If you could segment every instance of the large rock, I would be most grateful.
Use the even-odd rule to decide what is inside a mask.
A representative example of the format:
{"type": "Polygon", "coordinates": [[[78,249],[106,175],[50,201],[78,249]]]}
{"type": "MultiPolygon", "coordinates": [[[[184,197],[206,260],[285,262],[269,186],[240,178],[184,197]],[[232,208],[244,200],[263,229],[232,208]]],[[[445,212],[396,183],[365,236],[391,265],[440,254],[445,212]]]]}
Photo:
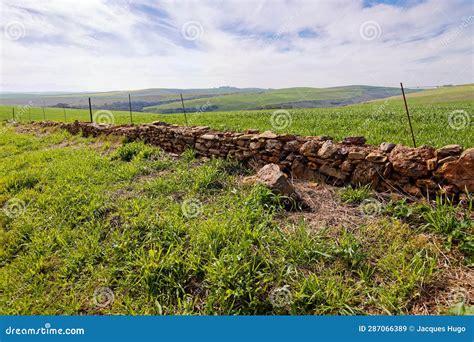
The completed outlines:
{"type": "Polygon", "coordinates": [[[287,176],[281,171],[278,165],[272,163],[266,165],[259,170],[257,174],[257,181],[264,184],[276,193],[282,195],[292,197],[296,194],[295,189],[289,181],[287,176]]]}
{"type": "Polygon", "coordinates": [[[436,151],[436,155],[438,159],[442,159],[451,156],[458,156],[462,153],[462,149],[461,145],[454,144],[452,145],[447,145],[437,150],[436,151]]]}
{"type": "Polygon", "coordinates": [[[300,151],[300,153],[305,156],[316,156],[319,149],[320,145],[317,141],[313,140],[311,140],[306,142],[301,146],[300,151]]]}
{"type": "Polygon", "coordinates": [[[298,151],[301,145],[301,143],[295,140],[287,142],[286,143],[283,148],[283,150],[291,152],[295,152],[298,151]]]}
{"type": "Polygon", "coordinates": [[[283,143],[280,142],[280,141],[273,139],[269,139],[266,144],[265,149],[269,151],[270,152],[278,151],[283,147],[283,143]]]}
{"type": "Polygon", "coordinates": [[[458,160],[445,163],[438,169],[437,174],[442,176],[447,183],[453,184],[461,191],[474,192],[474,147],[469,149],[465,150],[458,160]]]}
{"type": "Polygon", "coordinates": [[[359,185],[360,186],[370,184],[375,188],[377,187],[380,181],[382,174],[383,176],[385,166],[383,164],[375,163],[367,161],[363,161],[357,165],[355,169],[352,174],[351,183],[355,185],[359,185]]]}
{"type": "Polygon", "coordinates": [[[343,172],[335,168],[328,165],[321,165],[321,167],[319,169],[320,172],[325,175],[336,178],[343,181],[344,180],[345,180],[347,176],[348,175],[343,172]]]}
{"type": "Polygon", "coordinates": [[[303,179],[317,181],[322,181],[323,177],[316,171],[313,170],[317,169],[317,165],[315,165],[314,169],[311,168],[309,164],[312,164],[310,163],[307,164],[302,161],[303,160],[297,159],[292,162],[291,171],[292,176],[299,179],[303,179]]]}
{"type": "Polygon", "coordinates": [[[258,135],[258,138],[273,139],[277,138],[277,135],[274,133],[270,131],[266,131],[258,135]]]}
{"type": "Polygon", "coordinates": [[[401,174],[409,177],[418,178],[427,175],[429,172],[427,161],[435,156],[434,149],[429,147],[412,148],[400,145],[398,145],[390,152],[389,159],[393,166],[394,170],[401,174]]]}
{"type": "Polygon", "coordinates": [[[348,159],[353,160],[362,160],[367,156],[367,152],[365,151],[352,151],[348,153],[348,159]]]}
{"type": "Polygon", "coordinates": [[[394,149],[396,145],[392,143],[386,142],[382,142],[379,147],[379,148],[382,152],[389,153],[394,149]]]}
{"type": "Polygon", "coordinates": [[[303,209],[309,207],[308,205],[302,198],[288,179],[288,178],[280,169],[278,165],[272,163],[266,165],[259,170],[256,176],[256,181],[265,185],[271,189],[274,193],[287,197],[282,201],[287,209],[294,209],[298,207],[303,209]]]}
{"type": "Polygon", "coordinates": [[[367,155],[366,160],[376,163],[384,163],[387,161],[387,157],[383,154],[378,152],[372,152],[367,155]]]}
{"type": "Polygon", "coordinates": [[[319,150],[318,149],[317,155],[322,158],[325,159],[332,157],[338,150],[338,148],[332,141],[328,140],[326,141],[325,141],[319,150]]]}
{"type": "Polygon", "coordinates": [[[344,138],[342,142],[343,144],[356,145],[364,145],[366,142],[366,138],[362,136],[357,136],[353,137],[348,137],[344,138]]]}

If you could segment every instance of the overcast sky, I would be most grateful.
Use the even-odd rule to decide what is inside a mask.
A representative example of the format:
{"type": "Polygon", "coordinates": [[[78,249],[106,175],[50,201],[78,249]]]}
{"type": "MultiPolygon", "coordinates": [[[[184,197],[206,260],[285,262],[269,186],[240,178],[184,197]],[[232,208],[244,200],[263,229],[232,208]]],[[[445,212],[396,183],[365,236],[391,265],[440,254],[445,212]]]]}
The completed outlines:
{"type": "Polygon", "coordinates": [[[474,2],[470,0],[382,1],[363,0],[305,1],[252,0],[228,1],[123,1],[87,0],[40,1],[2,0],[1,5],[1,64],[0,91],[76,91],[121,90],[148,88],[201,88],[224,86],[278,88],[301,86],[321,87],[358,84],[397,86],[401,80],[408,86],[417,86],[472,83],[474,78],[473,51],[474,27],[474,2]]]}

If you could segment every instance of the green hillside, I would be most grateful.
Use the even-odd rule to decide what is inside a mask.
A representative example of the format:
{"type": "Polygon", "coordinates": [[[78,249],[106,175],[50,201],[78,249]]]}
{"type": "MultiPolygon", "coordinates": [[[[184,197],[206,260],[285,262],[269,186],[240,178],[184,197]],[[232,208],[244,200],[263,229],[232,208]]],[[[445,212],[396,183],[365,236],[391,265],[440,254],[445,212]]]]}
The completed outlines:
{"type": "Polygon", "coordinates": [[[200,97],[206,97],[230,94],[247,93],[264,91],[266,89],[254,88],[239,88],[224,86],[226,87],[194,89],[160,88],[155,88],[136,90],[97,92],[55,92],[21,93],[0,93],[0,103],[7,105],[22,105],[31,104],[34,106],[57,106],[61,107],[64,105],[76,108],[84,108],[88,106],[88,98],[91,97],[93,105],[98,106],[102,106],[116,110],[128,108],[129,102],[128,96],[131,95],[132,103],[132,107],[136,107],[140,104],[139,109],[143,108],[142,103],[147,106],[172,102],[180,103],[180,94],[182,94],[184,99],[194,99],[200,97]],[[122,107],[116,105],[123,104],[122,107]]]}
{"type": "MultiPolygon", "coordinates": [[[[231,111],[261,109],[296,108],[307,108],[330,107],[352,104],[380,98],[384,98],[399,94],[401,89],[388,87],[357,86],[350,86],[327,88],[313,88],[303,87],[269,90],[259,92],[232,94],[227,94],[204,98],[200,98],[186,101],[185,104],[187,111],[196,111],[200,112],[207,111],[231,111]]],[[[145,107],[144,111],[164,113],[182,112],[181,102],[173,102],[155,106],[145,107]]],[[[416,90],[406,90],[410,93],[416,90]]]]}
{"type": "MultiPolygon", "coordinates": [[[[291,133],[303,135],[328,135],[338,139],[350,136],[365,136],[369,143],[377,144],[386,141],[411,145],[411,137],[406,117],[403,100],[394,98],[386,101],[372,102],[347,106],[328,108],[311,108],[280,110],[258,110],[223,112],[192,112],[187,114],[187,124],[191,126],[207,125],[217,130],[241,131],[248,129],[270,130],[280,133],[291,133]],[[275,115],[282,118],[281,126],[275,126],[275,115]]],[[[426,144],[438,147],[449,144],[461,144],[468,148],[474,146],[474,127],[472,117],[474,100],[430,103],[418,103],[410,95],[408,99],[413,126],[418,144],[426,144]]],[[[13,108],[15,108],[15,120],[25,122],[33,120],[72,121],[90,121],[89,111],[84,109],[66,109],[65,114],[62,108],[45,108],[44,116],[41,108],[14,106],[0,106],[0,120],[11,120],[13,116],[13,108]]],[[[142,123],[161,121],[182,125],[186,124],[183,114],[164,114],[133,112],[133,123],[142,123]]],[[[130,123],[130,115],[128,111],[109,111],[103,112],[93,109],[94,116],[98,122],[119,124],[130,123]]]]}
{"type": "MultiPolygon", "coordinates": [[[[450,86],[441,87],[433,89],[425,90],[408,95],[407,97],[411,103],[422,104],[430,104],[450,102],[462,102],[469,101],[474,102],[474,84],[466,84],[468,85],[450,86]]],[[[382,102],[386,100],[391,101],[398,101],[402,100],[402,95],[392,97],[382,100],[382,102]]],[[[379,101],[381,100],[375,100],[374,102],[379,101]]]]}

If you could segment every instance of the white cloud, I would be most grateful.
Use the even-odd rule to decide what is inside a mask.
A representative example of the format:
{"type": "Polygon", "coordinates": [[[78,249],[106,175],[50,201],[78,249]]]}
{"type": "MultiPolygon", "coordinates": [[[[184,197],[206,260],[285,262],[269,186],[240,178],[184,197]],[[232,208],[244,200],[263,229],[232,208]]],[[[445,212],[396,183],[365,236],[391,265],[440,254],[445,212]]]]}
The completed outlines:
{"type": "Polygon", "coordinates": [[[40,2],[7,0],[1,3],[1,72],[0,91],[33,91],[56,90],[66,91],[132,89],[155,87],[176,87],[189,88],[228,85],[243,87],[272,87],[312,86],[319,87],[353,84],[364,84],[397,86],[400,81],[410,86],[473,82],[473,47],[474,15],[471,1],[453,1],[431,0],[404,7],[382,4],[366,7],[355,1],[187,1],[44,1],[40,2]],[[197,21],[202,29],[196,40],[186,40],[181,31],[182,26],[189,21],[197,21]],[[361,25],[367,22],[375,23],[375,36],[365,37],[361,34],[361,25]],[[306,39],[297,34],[305,30],[314,34],[306,39]]]}

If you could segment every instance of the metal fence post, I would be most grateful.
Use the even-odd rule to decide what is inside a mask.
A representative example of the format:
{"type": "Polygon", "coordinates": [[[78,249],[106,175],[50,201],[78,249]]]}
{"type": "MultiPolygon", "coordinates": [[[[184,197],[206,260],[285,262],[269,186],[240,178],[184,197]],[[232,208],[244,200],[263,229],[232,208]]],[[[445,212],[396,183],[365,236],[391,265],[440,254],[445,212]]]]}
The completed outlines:
{"type": "Polygon", "coordinates": [[[182,94],[180,94],[182,105],[184,115],[186,126],[188,126],[188,124],[186,112],[184,104],[184,102],[182,94]]]}
{"type": "Polygon", "coordinates": [[[130,123],[133,124],[132,111],[131,99],[131,95],[129,93],[128,95],[129,99],[129,103],[130,119],[130,123]]]}
{"type": "Polygon", "coordinates": [[[408,119],[409,125],[411,132],[413,143],[413,145],[416,149],[416,143],[414,134],[412,125],[411,120],[407,103],[404,90],[403,85],[401,82],[400,84],[403,96],[405,106],[408,119]]]}
{"type": "Polygon", "coordinates": [[[90,119],[91,124],[93,121],[92,109],[91,104],[91,99],[90,96],[88,100],[89,102],[90,119]]]}

